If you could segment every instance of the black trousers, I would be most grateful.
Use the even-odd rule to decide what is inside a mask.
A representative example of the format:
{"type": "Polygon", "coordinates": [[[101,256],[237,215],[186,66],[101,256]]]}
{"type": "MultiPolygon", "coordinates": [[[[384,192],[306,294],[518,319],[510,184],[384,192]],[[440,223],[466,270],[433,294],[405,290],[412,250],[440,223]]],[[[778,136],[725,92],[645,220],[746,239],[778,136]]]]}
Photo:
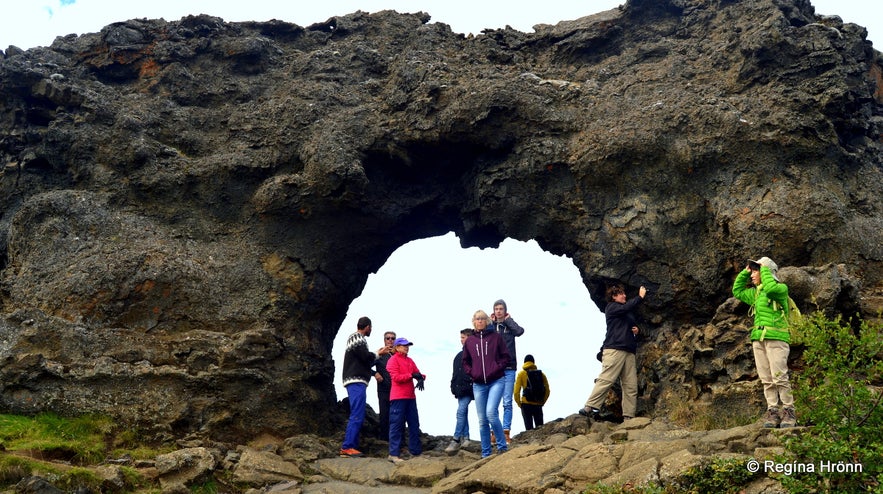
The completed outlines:
{"type": "Polygon", "coordinates": [[[389,441],[390,413],[390,391],[378,389],[379,424],[378,434],[377,438],[384,441],[389,441]]]}
{"type": "Polygon", "coordinates": [[[541,405],[522,403],[521,408],[521,412],[524,420],[525,430],[532,430],[536,427],[543,425],[543,413],[541,405]]]}

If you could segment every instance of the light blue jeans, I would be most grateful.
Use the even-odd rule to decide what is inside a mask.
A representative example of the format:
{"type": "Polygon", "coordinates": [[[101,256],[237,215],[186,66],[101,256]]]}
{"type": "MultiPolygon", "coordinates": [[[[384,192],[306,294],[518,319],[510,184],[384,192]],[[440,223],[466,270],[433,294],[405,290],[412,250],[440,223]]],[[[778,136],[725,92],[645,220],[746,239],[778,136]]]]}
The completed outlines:
{"type": "Polygon", "coordinates": [[[456,424],[453,438],[456,440],[465,439],[469,438],[468,407],[468,405],[473,399],[467,396],[458,398],[458,407],[456,417],[456,424]]]}
{"type": "Polygon", "coordinates": [[[492,455],[492,446],[490,437],[492,429],[497,443],[497,450],[501,453],[507,451],[508,449],[499,415],[499,407],[505,387],[505,378],[500,378],[488,384],[473,383],[473,392],[475,399],[479,426],[482,451],[482,458],[492,455]]]}
{"type": "Polygon", "coordinates": [[[502,426],[504,430],[511,430],[511,426],[513,415],[513,400],[514,386],[516,378],[516,370],[505,370],[504,373],[505,387],[502,399],[503,409],[503,413],[502,426]]]}

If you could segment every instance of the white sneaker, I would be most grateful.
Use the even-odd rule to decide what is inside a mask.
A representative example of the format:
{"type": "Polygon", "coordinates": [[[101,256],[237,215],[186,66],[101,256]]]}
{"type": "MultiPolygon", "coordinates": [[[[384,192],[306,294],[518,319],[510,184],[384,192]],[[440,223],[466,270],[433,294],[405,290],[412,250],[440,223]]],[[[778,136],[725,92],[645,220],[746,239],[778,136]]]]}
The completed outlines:
{"type": "Polygon", "coordinates": [[[404,462],[405,460],[400,457],[390,455],[387,460],[395,464],[399,464],[404,462]]]}
{"type": "Polygon", "coordinates": [[[455,439],[450,442],[448,446],[444,450],[446,454],[452,455],[457,452],[460,448],[461,447],[461,443],[455,439]]]}

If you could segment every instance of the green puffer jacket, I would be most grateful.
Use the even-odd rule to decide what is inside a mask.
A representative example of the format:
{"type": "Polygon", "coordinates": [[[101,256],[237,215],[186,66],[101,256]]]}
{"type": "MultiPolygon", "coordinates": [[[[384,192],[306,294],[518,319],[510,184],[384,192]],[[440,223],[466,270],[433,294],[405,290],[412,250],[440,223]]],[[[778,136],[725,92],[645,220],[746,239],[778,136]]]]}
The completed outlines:
{"type": "Polygon", "coordinates": [[[742,270],[736,277],[732,291],[735,297],[753,307],[754,315],[754,325],[751,332],[751,341],[776,340],[784,341],[790,344],[790,332],[788,328],[788,320],[786,312],[788,305],[788,285],[776,281],[768,267],[760,266],[761,285],[756,287],[751,286],[750,271],[746,269],[742,270]]]}

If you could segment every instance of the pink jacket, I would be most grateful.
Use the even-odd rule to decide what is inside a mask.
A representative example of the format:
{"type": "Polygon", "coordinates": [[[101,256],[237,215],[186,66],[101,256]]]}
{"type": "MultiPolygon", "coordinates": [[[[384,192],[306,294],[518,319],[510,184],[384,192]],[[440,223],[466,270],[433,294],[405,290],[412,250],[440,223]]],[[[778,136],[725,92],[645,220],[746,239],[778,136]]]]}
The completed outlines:
{"type": "Polygon", "coordinates": [[[386,364],[386,368],[391,378],[392,384],[390,395],[390,401],[400,399],[416,399],[415,389],[412,374],[415,372],[420,372],[413,360],[409,357],[399,353],[395,353],[386,364]]]}

